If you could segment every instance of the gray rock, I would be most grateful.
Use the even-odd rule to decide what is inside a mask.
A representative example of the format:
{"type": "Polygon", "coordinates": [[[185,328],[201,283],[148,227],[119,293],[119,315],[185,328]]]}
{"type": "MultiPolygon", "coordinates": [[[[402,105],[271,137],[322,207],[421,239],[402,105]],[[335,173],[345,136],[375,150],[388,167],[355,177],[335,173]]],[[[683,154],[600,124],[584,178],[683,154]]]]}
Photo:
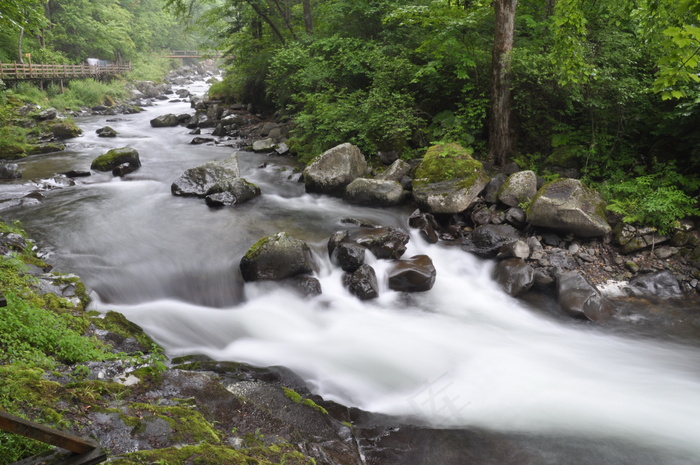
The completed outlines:
{"type": "Polygon", "coordinates": [[[518,207],[510,207],[505,213],[505,221],[510,224],[519,229],[524,227],[527,222],[527,217],[525,212],[522,208],[518,207]]]}
{"type": "Polygon", "coordinates": [[[11,179],[18,179],[22,177],[22,174],[19,169],[19,165],[14,163],[9,163],[7,164],[0,164],[0,179],[8,180],[11,179]]]}
{"type": "Polygon", "coordinates": [[[498,194],[498,200],[502,203],[511,207],[516,207],[522,204],[529,203],[534,197],[537,192],[537,178],[534,171],[521,171],[511,174],[506,180],[501,187],[498,194]]]}
{"type": "Polygon", "coordinates": [[[113,170],[119,166],[125,164],[131,165],[135,169],[141,166],[139,154],[136,150],[130,147],[122,147],[110,150],[106,153],[94,159],[91,164],[91,169],[104,172],[113,170]]]}
{"type": "Polygon", "coordinates": [[[263,238],[252,246],[241,260],[240,265],[242,276],[245,281],[270,280],[280,280],[300,275],[312,273],[315,265],[311,251],[307,244],[290,236],[285,231],[263,238]]]}
{"type": "Polygon", "coordinates": [[[667,270],[657,272],[641,274],[632,279],[625,289],[628,294],[634,296],[648,297],[667,298],[681,297],[682,291],[679,283],[671,271],[667,270]]]}
{"type": "Polygon", "coordinates": [[[114,168],[112,171],[113,176],[118,177],[122,177],[135,171],[139,168],[138,167],[129,163],[123,163],[114,168]]]}
{"type": "Polygon", "coordinates": [[[469,252],[484,258],[494,257],[501,248],[506,245],[514,242],[519,239],[519,232],[509,225],[489,225],[478,226],[474,231],[465,238],[462,243],[462,249],[469,252]]]}
{"type": "Polygon", "coordinates": [[[119,134],[114,129],[109,126],[104,127],[96,130],[96,134],[97,133],[99,137],[103,137],[108,138],[115,137],[119,134]]]}
{"type": "Polygon", "coordinates": [[[224,160],[212,161],[198,167],[188,169],[184,174],[174,181],[171,187],[171,192],[175,195],[205,197],[210,189],[217,183],[239,177],[240,173],[238,162],[238,155],[235,153],[224,160]]]}
{"type": "Polygon", "coordinates": [[[484,190],[483,195],[484,199],[491,204],[495,204],[498,200],[498,194],[502,185],[506,182],[507,177],[504,173],[499,173],[491,178],[488,183],[484,190]]]}
{"type": "Polygon", "coordinates": [[[569,315],[578,318],[584,318],[594,321],[601,321],[604,307],[604,299],[596,287],[591,284],[577,271],[570,271],[560,274],[557,278],[557,286],[558,302],[562,310],[569,315]]]}
{"type": "Polygon", "coordinates": [[[258,186],[245,180],[244,178],[237,177],[232,179],[227,179],[216,183],[207,191],[205,199],[208,206],[213,207],[229,206],[234,205],[239,205],[261,195],[261,191],[258,186]]]}
{"type": "Polygon", "coordinates": [[[559,179],[544,186],[538,191],[527,212],[527,219],[531,225],[549,228],[560,231],[569,232],[581,237],[592,237],[601,236],[609,233],[611,229],[605,217],[605,203],[598,193],[584,186],[579,180],[571,179],[559,179]]]}
{"type": "Polygon", "coordinates": [[[436,279],[436,270],[431,259],[426,255],[418,255],[406,260],[401,260],[395,263],[388,273],[388,284],[390,289],[402,292],[424,292],[432,289],[436,279]]]}
{"type": "Polygon", "coordinates": [[[349,202],[362,205],[377,206],[395,206],[401,204],[404,199],[404,193],[402,185],[396,181],[360,178],[357,178],[346,187],[344,198],[349,202]]]}
{"type": "Polygon", "coordinates": [[[379,228],[362,228],[349,233],[348,240],[360,245],[371,251],[377,258],[384,259],[399,259],[405,252],[409,237],[405,232],[395,228],[387,227],[379,228]]]}
{"type": "Polygon", "coordinates": [[[391,150],[389,151],[378,151],[377,154],[381,161],[385,165],[390,165],[394,163],[398,160],[399,156],[398,152],[395,150],[391,150]]]}
{"type": "Polygon", "coordinates": [[[255,152],[271,152],[275,150],[276,146],[275,140],[271,138],[268,138],[260,140],[254,141],[252,145],[252,150],[255,152]]]}
{"type": "Polygon", "coordinates": [[[389,180],[399,182],[406,176],[410,173],[411,169],[410,165],[402,160],[396,160],[382,173],[378,175],[375,179],[384,180],[389,180]]]}
{"type": "Polygon", "coordinates": [[[179,120],[177,115],[171,114],[165,114],[167,115],[162,115],[150,120],[150,125],[155,128],[168,127],[174,127],[179,125],[179,120]]]}
{"type": "Polygon", "coordinates": [[[365,254],[367,249],[364,247],[354,243],[341,243],[335,248],[335,252],[331,258],[335,258],[343,270],[347,272],[353,272],[365,263],[365,254]]]}
{"type": "Polygon", "coordinates": [[[507,244],[501,247],[498,252],[497,257],[500,259],[517,258],[525,260],[529,258],[530,254],[530,247],[525,241],[521,240],[517,240],[517,241],[507,244]]]}
{"type": "Polygon", "coordinates": [[[529,265],[521,258],[511,258],[497,262],[495,270],[495,279],[509,295],[516,297],[523,294],[531,288],[535,283],[535,271],[533,267],[529,265]]]}
{"type": "Polygon", "coordinates": [[[409,218],[409,226],[413,228],[419,229],[422,237],[429,243],[438,243],[439,237],[436,231],[440,228],[432,214],[427,213],[423,213],[418,209],[416,209],[409,218]]]}
{"type": "Polygon", "coordinates": [[[342,196],[347,185],[357,178],[363,176],[367,170],[367,163],[359,148],[346,142],[329,150],[318,157],[304,170],[303,175],[306,191],[331,195],[342,196]]]}

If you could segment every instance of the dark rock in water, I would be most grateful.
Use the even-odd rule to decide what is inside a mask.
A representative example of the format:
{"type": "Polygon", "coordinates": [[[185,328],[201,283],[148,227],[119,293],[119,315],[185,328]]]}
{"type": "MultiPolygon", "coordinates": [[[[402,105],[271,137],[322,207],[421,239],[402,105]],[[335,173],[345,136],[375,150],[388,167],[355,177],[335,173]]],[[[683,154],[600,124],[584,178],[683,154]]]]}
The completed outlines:
{"type": "Polygon", "coordinates": [[[462,249],[469,252],[484,258],[494,257],[500,248],[510,243],[517,241],[519,237],[518,231],[510,225],[489,225],[491,224],[478,227],[462,241],[462,249]]]}
{"type": "Polygon", "coordinates": [[[91,176],[91,172],[87,171],[77,170],[72,170],[61,174],[70,178],[91,176]]]}
{"type": "Polygon", "coordinates": [[[208,206],[213,207],[239,205],[261,195],[261,191],[259,187],[254,184],[247,181],[243,178],[238,177],[230,180],[225,180],[217,183],[208,190],[205,199],[208,206]]]}
{"type": "Polygon", "coordinates": [[[205,197],[211,188],[217,184],[223,181],[231,180],[240,176],[237,153],[235,153],[224,160],[212,161],[191,169],[186,170],[184,174],[174,181],[171,186],[171,191],[173,195],[205,197]]]}
{"type": "Polygon", "coordinates": [[[295,289],[304,296],[309,297],[317,296],[322,294],[322,289],[320,281],[316,277],[303,275],[291,279],[295,289]]]}
{"type": "Polygon", "coordinates": [[[155,118],[150,121],[150,125],[155,128],[168,127],[172,127],[179,126],[180,122],[177,115],[171,114],[165,114],[167,115],[162,115],[155,118]]]}
{"type": "Polygon", "coordinates": [[[558,302],[563,311],[569,315],[578,318],[584,318],[594,321],[599,321],[603,319],[604,303],[604,299],[596,287],[591,284],[577,271],[568,271],[557,276],[557,286],[558,302]]]}
{"type": "Polygon", "coordinates": [[[406,252],[406,245],[410,238],[408,234],[398,229],[390,227],[382,227],[380,228],[369,229],[363,228],[355,231],[351,231],[349,236],[350,240],[370,250],[377,258],[384,259],[398,259],[406,252]]]}
{"type": "Polygon", "coordinates": [[[347,272],[353,272],[365,263],[365,253],[367,249],[357,244],[351,243],[340,243],[335,250],[336,252],[334,255],[343,270],[347,272]]]}
{"type": "Polygon", "coordinates": [[[375,270],[372,267],[366,264],[364,264],[354,272],[350,278],[349,288],[350,292],[362,300],[367,300],[379,297],[378,286],[375,270]]]}
{"type": "Polygon", "coordinates": [[[533,285],[535,281],[535,270],[522,259],[518,258],[511,258],[498,262],[495,271],[495,279],[504,289],[510,295],[516,297],[529,290],[533,285]]]}
{"type": "Polygon", "coordinates": [[[390,289],[402,292],[424,292],[429,290],[433,287],[436,277],[436,270],[430,258],[426,255],[416,255],[407,260],[403,260],[396,262],[394,266],[388,273],[388,284],[390,289]]]}
{"type": "Polygon", "coordinates": [[[201,134],[201,130],[200,128],[196,128],[189,132],[190,135],[199,135],[201,134]]]}
{"type": "Polygon", "coordinates": [[[13,163],[7,164],[0,164],[0,179],[18,179],[22,177],[22,175],[17,164],[13,163]]]}
{"type": "Polygon", "coordinates": [[[433,244],[438,242],[439,238],[437,231],[439,227],[433,215],[429,213],[422,213],[419,208],[413,212],[409,218],[409,226],[413,228],[419,229],[422,237],[428,242],[433,244]]]}
{"type": "Polygon", "coordinates": [[[139,168],[138,167],[133,165],[133,164],[128,163],[124,163],[116,167],[112,170],[112,174],[116,177],[122,177],[135,171],[139,168]]]}
{"type": "Polygon", "coordinates": [[[332,257],[334,251],[339,244],[348,239],[349,233],[346,229],[341,231],[336,231],[329,239],[327,247],[328,249],[329,257],[332,257]]]}
{"type": "Polygon", "coordinates": [[[104,154],[94,159],[91,165],[91,169],[98,171],[110,171],[123,164],[128,164],[135,168],[141,167],[141,164],[138,152],[134,149],[129,147],[124,147],[122,148],[113,149],[104,154]]]}
{"type": "Polygon", "coordinates": [[[240,262],[240,270],[245,281],[270,280],[280,280],[299,275],[312,273],[314,266],[314,261],[310,249],[307,244],[290,236],[285,231],[262,238],[250,248],[240,262]]]}
{"type": "Polygon", "coordinates": [[[340,223],[345,224],[349,224],[365,228],[380,228],[381,226],[375,223],[368,221],[356,218],[344,218],[340,220],[340,223]]]}
{"type": "Polygon", "coordinates": [[[51,130],[55,138],[61,140],[73,138],[77,137],[82,134],[82,130],[73,123],[61,122],[52,125],[51,130]]]}
{"type": "Polygon", "coordinates": [[[212,138],[202,137],[196,137],[191,140],[190,144],[195,145],[199,145],[207,143],[212,143],[216,141],[212,138]]]}
{"type": "Polygon", "coordinates": [[[96,130],[96,134],[97,133],[99,137],[116,137],[118,133],[112,128],[108,126],[104,127],[96,130]]]}
{"type": "Polygon", "coordinates": [[[679,283],[671,271],[667,270],[657,272],[642,274],[637,276],[630,280],[629,284],[625,289],[627,293],[633,296],[644,297],[671,298],[680,297],[683,293],[679,283]]]}

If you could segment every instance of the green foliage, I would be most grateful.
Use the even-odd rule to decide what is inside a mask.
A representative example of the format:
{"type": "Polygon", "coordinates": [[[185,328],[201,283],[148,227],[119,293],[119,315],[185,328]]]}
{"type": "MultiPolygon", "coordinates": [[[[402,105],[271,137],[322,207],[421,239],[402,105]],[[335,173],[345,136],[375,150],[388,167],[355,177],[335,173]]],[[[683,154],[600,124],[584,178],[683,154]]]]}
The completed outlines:
{"type": "Polygon", "coordinates": [[[132,70],[126,78],[130,81],[148,81],[161,82],[174,65],[174,61],[163,57],[156,53],[145,53],[140,55],[132,61],[132,70]]]}
{"type": "Polygon", "coordinates": [[[657,229],[660,233],[665,234],[671,231],[679,225],[679,220],[692,216],[700,215],[700,211],[697,207],[697,199],[689,196],[675,186],[668,183],[658,175],[645,175],[619,182],[606,184],[603,191],[608,203],[608,209],[621,215],[623,220],[628,223],[644,226],[651,226],[657,229]]]}

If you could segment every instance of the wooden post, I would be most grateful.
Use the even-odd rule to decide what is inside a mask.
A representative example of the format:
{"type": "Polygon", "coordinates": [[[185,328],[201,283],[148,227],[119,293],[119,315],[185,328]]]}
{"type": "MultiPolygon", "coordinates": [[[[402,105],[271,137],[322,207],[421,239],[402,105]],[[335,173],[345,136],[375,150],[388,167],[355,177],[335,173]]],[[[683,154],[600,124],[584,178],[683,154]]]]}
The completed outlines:
{"type": "Polygon", "coordinates": [[[96,443],[79,437],[68,434],[62,432],[34,422],[10,415],[0,411],[0,429],[53,445],[79,454],[84,454],[93,451],[99,447],[96,443]]]}

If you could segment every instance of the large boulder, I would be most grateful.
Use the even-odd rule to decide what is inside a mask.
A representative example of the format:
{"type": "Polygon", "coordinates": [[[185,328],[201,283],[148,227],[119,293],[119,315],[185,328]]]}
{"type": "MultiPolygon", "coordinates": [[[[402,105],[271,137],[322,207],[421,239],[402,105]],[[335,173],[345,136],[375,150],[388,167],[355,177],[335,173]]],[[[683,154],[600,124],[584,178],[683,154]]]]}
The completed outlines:
{"type": "Polygon", "coordinates": [[[531,288],[535,282],[535,271],[533,267],[529,265],[521,258],[511,258],[498,262],[495,269],[495,279],[509,295],[516,297],[523,294],[531,288]]]}
{"type": "Polygon", "coordinates": [[[165,114],[167,115],[162,115],[150,120],[150,125],[155,128],[168,127],[174,127],[179,125],[180,121],[177,115],[171,114],[165,114]]]}
{"type": "Polygon", "coordinates": [[[240,265],[242,276],[245,281],[272,280],[280,280],[313,272],[314,264],[313,257],[310,249],[306,243],[292,237],[287,232],[281,232],[262,238],[249,249],[241,260],[240,265]]]}
{"type": "Polygon", "coordinates": [[[537,179],[536,174],[532,171],[527,170],[514,173],[508,177],[501,187],[498,194],[498,200],[504,204],[512,207],[516,207],[521,204],[529,203],[533,199],[537,192],[537,179]]]}
{"type": "Polygon", "coordinates": [[[431,259],[426,255],[416,255],[407,260],[402,260],[395,263],[388,273],[388,285],[390,289],[403,292],[424,292],[429,290],[433,287],[436,277],[436,270],[431,259]]]}
{"type": "Polygon", "coordinates": [[[391,164],[385,171],[380,174],[376,176],[376,179],[385,180],[395,181],[400,182],[403,178],[409,174],[411,170],[411,166],[403,160],[398,159],[391,164]]]}
{"type": "Polygon", "coordinates": [[[91,169],[98,171],[111,171],[123,164],[127,164],[135,169],[141,166],[139,154],[136,150],[130,147],[123,147],[110,150],[106,153],[94,159],[91,164],[91,169]]]}
{"type": "Polygon", "coordinates": [[[346,186],[359,177],[363,176],[367,170],[367,163],[359,148],[349,143],[345,143],[330,149],[318,157],[304,170],[303,175],[305,186],[307,192],[320,193],[339,196],[344,194],[346,186]]]}
{"type": "Polygon", "coordinates": [[[604,308],[604,299],[596,287],[588,282],[578,271],[568,271],[557,276],[557,288],[558,302],[562,310],[567,314],[574,317],[588,319],[592,321],[600,321],[603,317],[602,313],[604,308]]]}
{"type": "Polygon", "coordinates": [[[430,147],[422,161],[416,170],[413,182],[413,194],[414,198],[422,210],[432,213],[446,213],[451,214],[463,212],[470,207],[479,194],[489,182],[489,178],[480,162],[472,158],[468,150],[456,144],[444,144],[430,147]]]}
{"type": "Polygon", "coordinates": [[[388,180],[357,178],[346,187],[344,198],[349,202],[362,205],[377,206],[393,206],[401,204],[404,199],[404,193],[402,185],[396,181],[388,180]]]}
{"type": "Polygon", "coordinates": [[[174,181],[171,186],[171,192],[175,195],[205,197],[212,188],[218,183],[236,178],[240,176],[240,172],[237,153],[235,153],[224,160],[212,161],[191,169],[186,170],[184,174],[174,181]]]}
{"type": "Polygon", "coordinates": [[[379,228],[360,228],[349,233],[348,240],[364,247],[372,252],[377,258],[384,259],[398,259],[406,252],[406,245],[410,238],[408,234],[401,230],[390,227],[381,227],[379,228]]]}
{"type": "Polygon", "coordinates": [[[81,135],[83,131],[72,122],[63,120],[54,124],[52,124],[50,128],[53,135],[55,139],[63,140],[77,137],[81,135]]]}
{"type": "Polygon", "coordinates": [[[515,242],[519,240],[519,232],[511,226],[506,224],[496,225],[488,224],[478,227],[462,241],[462,249],[468,252],[484,258],[490,258],[496,256],[498,252],[502,247],[515,242]]]}
{"type": "Polygon", "coordinates": [[[566,178],[556,180],[543,186],[537,193],[527,211],[527,220],[531,225],[549,228],[573,234],[582,237],[593,237],[607,235],[612,230],[606,219],[606,205],[600,195],[595,191],[584,186],[579,180],[566,178]]]}

